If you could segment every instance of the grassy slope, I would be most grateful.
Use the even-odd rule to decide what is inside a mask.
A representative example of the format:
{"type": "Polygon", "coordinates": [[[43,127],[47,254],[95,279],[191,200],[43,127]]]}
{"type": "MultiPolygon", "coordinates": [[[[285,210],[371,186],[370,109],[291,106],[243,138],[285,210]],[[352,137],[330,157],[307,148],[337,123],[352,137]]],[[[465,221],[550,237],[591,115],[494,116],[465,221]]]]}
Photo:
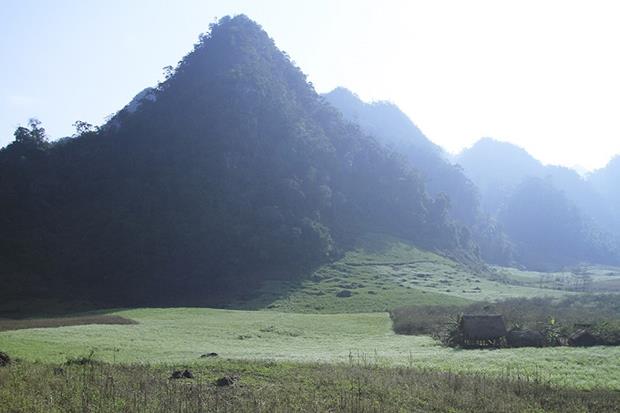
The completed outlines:
{"type": "Polygon", "coordinates": [[[487,373],[511,377],[524,376],[550,381],[555,384],[587,389],[598,387],[620,390],[620,348],[567,348],[480,350],[467,351],[444,348],[430,338],[421,336],[397,336],[391,330],[391,322],[386,313],[324,315],[269,312],[257,312],[188,308],[148,309],[121,311],[116,314],[139,321],[137,325],[94,325],[0,332],[0,348],[14,356],[33,361],[62,362],[68,358],[86,354],[94,348],[96,358],[109,361],[151,363],[207,363],[200,355],[207,352],[218,352],[223,358],[240,359],[263,359],[306,362],[347,362],[351,359],[381,365],[402,365],[454,371],[487,373]]]}
{"type": "Polygon", "coordinates": [[[560,296],[566,292],[546,288],[542,289],[534,285],[520,286],[494,281],[483,275],[474,273],[455,262],[430,252],[422,251],[399,240],[375,235],[362,241],[357,249],[349,252],[341,259],[318,269],[303,280],[288,281],[276,280],[266,282],[253,298],[233,304],[232,308],[243,309],[270,309],[278,311],[310,313],[337,313],[387,311],[402,305],[454,304],[465,304],[472,301],[489,300],[523,296],[560,296]],[[346,298],[337,298],[336,294],[344,289],[350,290],[354,295],[346,298]]]}

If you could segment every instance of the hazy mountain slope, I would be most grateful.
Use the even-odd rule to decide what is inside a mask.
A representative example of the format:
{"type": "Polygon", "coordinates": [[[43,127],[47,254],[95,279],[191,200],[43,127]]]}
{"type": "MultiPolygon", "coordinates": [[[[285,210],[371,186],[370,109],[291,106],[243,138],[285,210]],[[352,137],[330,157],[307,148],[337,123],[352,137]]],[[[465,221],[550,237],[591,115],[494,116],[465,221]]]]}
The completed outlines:
{"type": "Polygon", "coordinates": [[[451,217],[469,229],[463,231],[466,238],[470,237],[477,243],[481,257],[490,262],[498,264],[509,264],[513,262],[513,249],[499,224],[492,218],[482,212],[479,206],[479,198],[478,189],[465,175],[461,167],[457,165],[453,165],[444,151],[424,136],[417,126],[395,105],[384,102],[366,103],[353,93],[343,88],[338,88],[324,96],[326,100],[340,110],[349,121],[359,124],[362,129],[373,136],[386,147],[401,156],[414,168],[422,174],[428,191],[437,197],[441,192],[448,196],[451,217]]]}
{"type": "Polygon", "coordinates": [[[612,236],[612,211],[601,195],[590,182],[571,169],[557,166],[545,166],[520,147],[485,137],[472,147],[463,151],[457,158],[466,173],[480,188],[483,208],[496,219],[516,246],[517,261],[528,266],[543,269],[551,269],[559,266],[576,264],[581,261],[606,262],[617,262],[618,252],[612,236]]]}
{"type": "Polygon", "coordinates": [[[401,155],[417,170],[422,174],[428,190],[433,196],[443,192],[450,198],[451,214],[458,220],[468,225],[474,225],[478,218],[478,195],[475,187],[470,180],[465,177],[460,168],[449,163],[441,147],[431,142],[409,118],[395,105],[388,102],[378,102],[368,103],[364,102],[356,95],[344,88],[338,88],[324,95],[325,99],[342,113],[346,119],[359,125],[363,131],[377,139],[383,145],[401,155]]]}
{"type": "Polygon", "coordinates": [[[588,180],[597,191],[602,199],[601,204],[606,206],[611,216],[610,220],[613,224],[613,229],[616,233],[620,232],[620,171],[620,155],[613,158],[605,167],[595,171],[589,176],[588,180]]]}
{"type": "Polygon", "coordinates": [[[606,200],[604,194],[595,186],[591,180],[582,176],[574,170],[567,167],[547,165],[545,168],[545,176],[555,187],[564,192],[567,197],[578,207],[585,217],[591,219],[601,228],[611,231],[610,224],[612,223],[614,213],[610,203],[606,200]]]}
{"type": "Polygon", "coordinates": [[[420,178],[320,99],[301,73],[257,24],[243,16],[220,19],[157,89],[148,91],[149,98],[134,100],[100,130],[83,130],[80,136],[24,155],[24,143],[16,141],[0,152],[0,195],[20,193],[20,205],[12,204],[0,211],[10,229],[1,236],[3,268],[20,268],[9,284],[24,285],[25,293],[66,294],[126,303],[222,300],[231,290],[250,287],[267,275],[289,277],[339,256],[359,235],[369,231],[393,234],[426,248],[454,252],[468,249],[469,245],[446,220],[447,206],[443,199],[430,200],[420,178]]]}
{"type": "Polygon", "coordinates": [[[488,138],[480,139],[474,146],[461,152],[457,157],[457,161],[463,168],[465,172],[480,189],[483,205],[488,212],[495,215],[503,205],[507,197],[527,178],[535,177],[544,179],[551,183],[554,187],[564,192],[567,198],[577,206],[585,216],[594,219],[600,226],[608,226],[613,213],[604,199],[602,190],[594,183],[595,178],[586,179],[574,170],[566,167],[551,165],[544,165],[523,149],[510,143],[502,142],[488,138]]]}
{"type": "Polygon", "coordinates": [[[607,196],[616,197],[616,199],[620,199],[620,194],[618,190],[618,181],[620,178],[620,155],[617,155],[604,167],[593,172],[588,179],[599,191],[607,196]]]}
{"type": "Polygon", "coordinates": [[[537,178],[526,178],[507,199],[498,216],[499,221],[512,241],[517,245],[517,259],[531,268],[542,270],[552,270],[559,267],[578,264],[583,261],[598,262],[614,262],[614,254],[594,230],[592,225],[575,205],[568,199],[563,191],[559,190],[548,180],[537,178]]]}
{"type": "Polygon", "coordinates": [[[439,154],[443,152],[441,148],[428,139],[422,132],[396,105],[384,101],[369,103],[362,101],[357,95],[345,88],[339,87],[323,95],[327,101],[342,112],[345,118],[361,126],[364,131],[380,140],[384,144],[390,146],[409,146],[414,147],[421,151],[439,154]]]}
{"type": "Polygon", "coordinates": [[[544,166],[538,161],[532,157],[523,149],[511,144],[498,141],[488,138],[483,138],[470,148],[464,150],[456,158],[457,163],[462,166],[465,173],[478,187],[481,195],[482,205],[486,211],[492,214],[496,214],[503,201],[525,177],[542,176],[544,172],[544,166]]]}

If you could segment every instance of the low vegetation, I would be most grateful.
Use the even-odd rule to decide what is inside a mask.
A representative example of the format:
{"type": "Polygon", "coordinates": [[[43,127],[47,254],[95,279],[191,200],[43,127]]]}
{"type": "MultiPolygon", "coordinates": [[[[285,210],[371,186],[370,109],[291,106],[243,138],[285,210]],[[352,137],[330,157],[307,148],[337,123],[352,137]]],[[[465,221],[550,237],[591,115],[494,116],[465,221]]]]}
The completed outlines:
{"type": "Polygon", "coordinates": [[[620,345],[620,305],[617,295],[610,294],[598,295],[577,295],[567,296],[561,299],[541,298],[515,298],[492,303],[478,302],[463,306],[411,306],[397,308],[390,313],[392,318],[394,331],[400,334],[429,334],[441,339],[450,338],[452,330],[456,327],[459,314],[502,314],[509,329],[526,329],[542,333],[547,345],[565,344],[569,336],[581,329],[586,329],[592,333],[601,345],[620,345]]]}
{"type": "Polygon", "coordinates": [[[524,378],[496,378],[480,375],[430,371],[407,367],[391,368],[354,363],[338,364],[311,364],[210,360],[177,366],[115,365],[101,363],[61,365],[20,362],[0,369],[0,406],[11,412],[168,412],[172,411],[195,412],[234,412],[243,411],[266,412],[372,412],[395,411],[452,412],[615,412],[620,402],[620,392],[604,389],[589,391],[555,387],[543,382],[524,378]],[[173,380],[170,374],[182,368],[184,374],[173,380]]]}

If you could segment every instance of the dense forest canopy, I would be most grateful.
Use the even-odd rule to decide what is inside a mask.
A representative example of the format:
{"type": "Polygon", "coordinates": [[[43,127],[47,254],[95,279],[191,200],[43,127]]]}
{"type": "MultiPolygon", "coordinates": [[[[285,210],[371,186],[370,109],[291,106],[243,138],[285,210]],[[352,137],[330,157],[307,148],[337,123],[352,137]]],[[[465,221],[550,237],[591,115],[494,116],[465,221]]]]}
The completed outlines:
{"type": "Polygon", "coordinates": [[[16,131],[14,142],[0,151],[0,183],[2,227],[0,261],[10,295],[76,295],[121,303],[217,300],[242,278],[248,286],[268,276],[293,276],[338,256],[364,232],[381,232],[396,235],[423,247],[476,258],[471,242],[449,218],[449,202],[444,196],[428,197],[421,176],[322,100],[301,72],[256,23],[244,16],[223,18],[207,32],[158,87],[145,90],[100,129],[78,121],[76,135],[50,144],[37,122],[16,131]]]}

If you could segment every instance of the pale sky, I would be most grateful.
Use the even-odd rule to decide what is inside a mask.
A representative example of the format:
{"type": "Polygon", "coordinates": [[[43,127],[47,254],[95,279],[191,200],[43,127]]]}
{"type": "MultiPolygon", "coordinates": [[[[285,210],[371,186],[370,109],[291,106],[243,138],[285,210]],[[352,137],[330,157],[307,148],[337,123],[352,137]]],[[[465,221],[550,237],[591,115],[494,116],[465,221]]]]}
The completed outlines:
{"type": "Polygon", "coordinates": [[[11,141],[14,128],[37,116],[53,139],[72,134],[75,119],[101,125],[105,116],[119,110],[139,91],[160,81],[163,67],[179,62],[215,18],[243,12],[263,26],[279,47],[287,52],[308,76],[319,92],[326,92],[337,86],[347,87],[366,100],[390,100],[399,106],[433,141],[454,153],[485,136],[518,144],[545,163],[583,166],[589,169],[602,167],[620,148],[620,2],[591,0],[587,1],[444,1],[230,0],[226,1],[102,0],[2,0],[0,18],[0,147],[11,141]]]}

